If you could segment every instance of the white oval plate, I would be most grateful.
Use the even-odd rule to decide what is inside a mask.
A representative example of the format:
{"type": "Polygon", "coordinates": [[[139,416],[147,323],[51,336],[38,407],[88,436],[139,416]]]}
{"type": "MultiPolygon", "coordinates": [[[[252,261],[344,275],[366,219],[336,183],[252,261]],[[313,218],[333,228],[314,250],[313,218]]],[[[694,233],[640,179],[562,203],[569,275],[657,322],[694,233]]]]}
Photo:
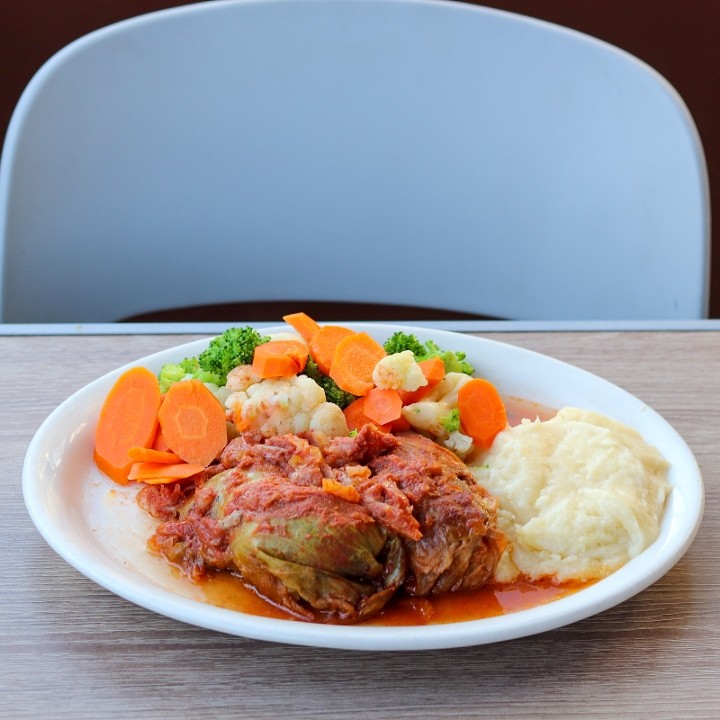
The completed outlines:
{"type": "MultiPolygon", "coordinates": [[[[702,479],[694,456],[679,434],[658,414],[634,396],[595,375],[549,357],[503,343],[443,331],[385,325],[353,324],[354,329],[367,331],[381,341],[400,328],[416,334],[421,340],[434,339],[443,348],[466,352],[478,372],[496,384],[501,393],[556,407],[572,405],[601,412],[635,428],[672,463],[669,474],[672,490],[666,508],[659,538],[645,551],[607,578],[579,592],[544,605],[502,616],[455,623],[411,627],[335,626],[259,617],[206,604],[200,588],[173,573],[165,562],[147,552],[144,546],[155,525],[135,504],[136,486],[121,487],[108,480],[95,467],[92,454],[94,429],[101,404],[114,381],[130,364],[100,378],[65,400],[42,424],[28,448],[23,469],[23,493],[30,516],[43,537],[58,554],[87,577],[116,594],[152,611],[184,622],[238,636],[302,645],[361,650],[411,650],[459,647],[513,639],[553,629],[599,613],[635,595],[659,579],[682,557],[694,538],[701,521],[704,499],[702,479]]],[[[132,362],[157,372],[162,364],[200,353],[208,343],[203,339],[132,362]]],[[[288,330],[285,326],[264,331],[288,330]]]]}

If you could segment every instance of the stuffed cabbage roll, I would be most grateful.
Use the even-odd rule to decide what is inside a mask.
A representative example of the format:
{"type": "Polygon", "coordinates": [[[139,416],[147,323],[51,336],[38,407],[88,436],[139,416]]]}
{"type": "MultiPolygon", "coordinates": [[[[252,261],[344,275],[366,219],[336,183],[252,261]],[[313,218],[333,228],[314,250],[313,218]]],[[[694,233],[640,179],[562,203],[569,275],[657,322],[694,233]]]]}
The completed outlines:
{"type": "Polygon", "coordinates": [[[377,482],[392,481],[413,506],[413,514],[419,524],[421,538],[406,538],[404,543],[408,556],[407,576],[403,585],[410,594],[421,596],[452,591],[480,588],[491,580],[507,539],[496,524],[497,500],[477,484],[467,467],[453,452],[414,432],[399,434],[397,448],[370,460],[369,466],[377,482]]]}
{"type": "Polygon", "coordinates": [[[289,435],[264,438],[248,433],[232,440],[221,455],[221,464],[196,478],[195,487],[153,486],[140,491],[139,502],[147,511],[163,520],[148,545],[197,580],[210,571],[231,570],[266,598],[302,619],[323,622],[354,622],[378,613],[399,589],[418,595],[481,587],[491,578],[505,542],[496,525],[496,501],[478,486],[464,464],[452,452],[413,432],[391,435],[368,424],[355,437],[338,437],[328,441],[289,435]]]}
{"type": "MultiPolygon", "coordinates": [[[[162,554],[197,580],[210,570],[232,570],[267,599],[303,619],[327,622],[353,622],[379,611],[401,585],[405,575],[405,550],[396,535],[387,531],[356,498],[348,500],[340,494],[323,489],[323,478],[336,482],[319,449],[299,437],[288,435],[254,443],[242,438],[228,446],[222,460],[235,465],[203,481],[188,500],[177,508],[176,516],[161,524],[149,542],[151,549],[162,554]]],[[[140,503],[150,510],[147,498],[140,503]]]]}

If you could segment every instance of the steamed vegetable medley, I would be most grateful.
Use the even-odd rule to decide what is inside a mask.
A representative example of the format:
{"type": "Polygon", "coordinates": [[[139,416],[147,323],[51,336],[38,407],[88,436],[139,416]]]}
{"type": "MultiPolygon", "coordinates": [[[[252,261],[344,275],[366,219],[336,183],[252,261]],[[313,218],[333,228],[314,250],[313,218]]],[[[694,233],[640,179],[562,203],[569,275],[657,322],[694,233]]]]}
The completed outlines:
{"type": "Polygon", "coordinates": [[[96,431],[95,457],[98,467],[115,482],[173,483],[193,476],[214,463],[230,439],[244,432],[256,432],[267,438],[279,435],[308,433],[323,438],[353,435],[369,422],[389,433],[413,429],[464,458],[476,449],[486,449],[507,423],[504,405],[495,387],[489,381],[471,376],[474,370],[462,353],[440,348],[433,340],[422,343],[413,335],[398,331],[382,345],[366,333],[335,325],[320,325],[303,312],[284,317],[294,332],[266,336],[251,327],[231,328],[209,342],[208,348],[197,356],[163,366],[157,377],[146,368],[133,368],[120,377],[106,399],[96,431]]]}

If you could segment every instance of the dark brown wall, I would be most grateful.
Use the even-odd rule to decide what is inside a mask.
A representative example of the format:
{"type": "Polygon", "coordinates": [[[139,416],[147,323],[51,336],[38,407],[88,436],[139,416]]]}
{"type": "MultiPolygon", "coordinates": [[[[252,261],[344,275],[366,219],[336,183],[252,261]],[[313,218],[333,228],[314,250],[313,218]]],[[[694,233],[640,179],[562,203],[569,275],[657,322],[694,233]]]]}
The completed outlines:
{"type": "MultiPolygon", "coordinates": [[[[468,1],[532,16],[567,26],[593,35],[625,49],[651,65],[669,80],[681,94],[695,119],[705,150],[709,170],[713,216],[720,216],[720,104],[718,96],[720,75],[720,51],[717,38],[720,27],[720,0],[487,0],[483,2],[468,1]]],[[[178,0],[0,0],[0,136],[4,135],[12,110],[23,88],[40,65],[56,51],[79,36],[109,23],[143,13],[189,3],[178,0]]],[[[720,229],[714,232],[710,317],[720,318],[720,229]]]]}

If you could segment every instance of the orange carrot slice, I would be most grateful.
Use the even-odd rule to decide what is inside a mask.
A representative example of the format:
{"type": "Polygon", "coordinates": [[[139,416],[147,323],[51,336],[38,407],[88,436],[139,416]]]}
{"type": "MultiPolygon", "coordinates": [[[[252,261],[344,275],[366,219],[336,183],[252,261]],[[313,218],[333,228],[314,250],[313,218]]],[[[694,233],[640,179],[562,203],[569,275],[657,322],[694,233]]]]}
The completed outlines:
{"type": "Polygon", "coordinates": [[[394,389],[383,389],[374,387],[366,394],[363,409],[364,414],[371,420],[379,425],[384,425],[395,421],[402,417],[401,413],[403,404],[399,392],[394,389]]]}
{"type": "Polygon", "coordinates": [[[227,430],[224,407],[203,383],[198,380],[185,380],[172,385],[168,390],[158,412],[158,417],[163,435],[171,451],[187,463],[207,466],[217,457],[227,443],[227,430]]]}
{"type": "Polygon", "coordinates": [[[257,376],[263,379],[295,376],[303,370],[306,364],[309,353],[308,346],[301,341],[289,340],[273,340],[257,346],[253,354],[252,372],[257,376]]]}
{"type": "Polygon", "coordinates": [[[361,497],[357,490],[350,485],[345,485],[332,478],[322,478],[322,487],[324,491],[350,502],[356,503],[360,502],[361,497]]]}
{"type": "Polygon", "coordinates": [[[310,342],[313,335],[320,329],[320,325],[313,319],[304,312],[299,312],[283,316],[283,320],[293,328],[306,342],[310,342]]]}
{"type": "Polygon", "coordinates": [[[128,474],[128,479],[144,481],[148,479],[160,477],[166,478],[183,479],[190,477],[204,470],[206,466],[201,464],[179,463],[170,464],[145,461],[133,463],[128,474]]]}
{"type": "MultiPolygon", "coordinates": [[[[365,425],[369,423],[377,424],[366,415],[364,411],[365,397],[361,396],[348,405],[343,411],[349,430],[359,430],[365,425]]],[[[378,426],[384,431],[389,432],[391,428],[391,424],[378,426]]]]}
{"type": "Polygon", "coordinates": [[[410,423],[402,414],[400,417],[391,423],[390,428],[391,433],[398,433],[412,429],[410,423]]]}
{"type": "Polygon", "coordinates": [[[137,462],[146,461],[151,462],[173,464],[181,461],[177,455],[168,451],[162,451],[151,448],[139,447],[134,447],[129,449],[128,456],[132,461],[137,462]]]}
{"type": "Polygon", "coordinates": [[[355,335],[354,331],[346,327],[333,325],[323,325],[318,331],[314,333],[309,342],[310,352],[311,356],[318,366],[319,370],[325,375],[329,375],[331,366],[336,348],[339,342],[345,338],[355,335]]]}
{"type": "Polygon", "coordinates": [[[152,449],[159,451],[171,452],[164,435],[162,433],[162,429],[158,423],[158,427],[156,433],[155,438],[152,444],[152,449]]]}
{"type": "Polygon", "coordinates": [[[140,481],[138,481],[148,485],[152,485],[167,484],[181,482],[184,478],[168,477],[153,477],[149,478],[146,478],[140,481]]]}
{"type": "Polygon", "coordinates": [[[146,447],[151,445],[155,436],[158,422],[157,415],[161,400],[158,380],[152,372],[142,367],[135,367],[123,373],[114,384],[107,396],[101,409],[95,432],[94,445],[94,457],[97,467],[111,479],[121,484],[126,484],[128,472],[133,461],[128,456],[129,449],[133,447],[146,447]]]}
{"type": "Polygon", "coordinates": [[[480,448],[486,449],[490,447],[496,435],[507,426],[507,418],[505,406],[495,386],[486,379],[474,378],[460,387],[458,394],[458,407],[462,432],[473,438],[474,443],[480,448]]]}
{"type": "Polygon", "coordinates": [[[331,363],[329,375],[342,390],[358,396],[364,395],[375,386],[372,377],[373,371],[378,361],[387,355],[384,348],[366,332],[359,332],[343,338],[336,346],[331,363]]]}
{"type": "Polygon", "coordinates": [[[441,358],[437,357],[433,357],[422,361],[418,363],[428,383],[414,391],[399,391],[404,404],[406,405],[418,402],[428,395],[434,387],[442,381],[445,376],[445,365],[441,358]]]}

